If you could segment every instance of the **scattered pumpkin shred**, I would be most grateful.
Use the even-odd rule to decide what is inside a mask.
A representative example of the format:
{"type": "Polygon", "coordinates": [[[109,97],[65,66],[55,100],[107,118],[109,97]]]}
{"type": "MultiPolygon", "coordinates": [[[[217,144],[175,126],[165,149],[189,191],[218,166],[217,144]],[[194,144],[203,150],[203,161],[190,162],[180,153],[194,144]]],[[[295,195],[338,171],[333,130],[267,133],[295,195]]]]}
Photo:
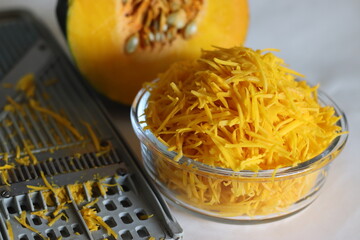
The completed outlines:
{"type": "Polygon", "coordinates": [[[48,221],[49,222],[51,221],[51,217],[46,214],[48,214],[48,210],[46,209],[44,210],[38,210],[40,211],[31,212],[32,215],[35,215],[48,221]]]}
{"type": "Polygon", "coordinates": [[[61,213],[57,215],[52,219],[48,222],[48,226],[50,226],[50,227],[57,221],[62,217],[65,217],[67,220],[67,216],[63,213],[61,213]]]}
{"type": "Polygon", "coordinates": [[[78,131],[75,127],[73,127],[72,123],[68,120],[57,113],[41,106],[34,99],[30,99],[30,106],[35,110],[42,113],[46,114],[50,116],[54,119],[60,124],[67,128],[78,140],[83,140],[83,137],[78,131]]]}
{"type": "Polygon", "coordinates": [[[104,187],[102,183],[98,181],[98,182],[95,183],[97,184],[99,191],[100,189],[101,196],[105,196],[106,194],[107,188],[105,185],[104,187]]]}
{"type": "Polygon", "coordinates": [[[0,166],[0,170],[2,171],[3,170],[7,170],[12,169],[15,167],[13,165],[5,164],[7,165],[0,166]]]}
{"type": "Polygon", "coordinates": [[[146,220],[153,217],[155,215],[151,214],[149,215],[143,214],[141,215],[139,215],[139,219],[142,220],[146,220]]]}
{"type": "MultiPolygon", "coordinates": [[[[53,217],[50,216],[50,213],[47,209],[33,212],[31,214],[38,216],[48,221],[48,226],[53,226],[60,218],[65,217],[66,221],[69,220],[67,216],[63,211],[69,208],[65,205],[70,203],[65,187],[58,187],[54,184],[50,184],[43,172],[40,172],[42,178],[44,182],[45,186],[32,186],[28,185],[27,187],[32,190],[41,191],[48,206],[55,206],[55,201],[54,203],[53,197],[57,199],[60,204],[55,209],[51,214],[53,217]]],[[[84,205],[80,211],[84,220],[88,227],[90,231],[97,231],[101,226],[106,230],[108,235],[112,235],[116,240],[118,235],[114,232],[111,228],[101,217],[97,215],[97,211],[93,206],[100,199],[96,198],[96,199],[84,205]]],[[[89,181],[83,184],[74,184],[68,185],[68,187],[74,200],[78,205],[85,201],[85,194],[84,185],[87,190],[90,196],[91,196],[94,190],[94,187],[98,187],[100,192],[104,196],[107,190],[106,186],[111,187],[119,185],[117,184],[112,184],[102,183],[100,178],[95,181],[89,181]]],[[[18,221],[22,224],[25,220],[26,214],[24,218],[23,215],[18,221]]],[[[28,228],[37,233],[41,236],[39,232],[32,228],[28,228]]]]}
{"type": "MultiPolygon", "coordinates": [[[[31,214],[46,220],[49,227],[53,226],[59,219],[64,217],[67,222],[68,218],[64,210],[68,208],[66,204],[71,203],[65,187],[59,187],[49,182],[44,174],[41,170],[40,174],[45,186],[26,186],[32,191],[42,191],[43,196],[47,205],[51,207],[58,205],[51,213],[48,209],[31,212],[31,214]]],[[[29,106],[33,109],[49,116],[68,129],[71,133],[75,135],[78,140],[84,140],[83,136],[73,126],[68,120],[57,113],[40,105],[34,98],[36,86],[34,74],[30,73],[21,78],[15,87],[16,90],[24,92],[28,100],[29,106]]],[[[97,230],[101,226],[111,235],[117,239],[117,234],[103,221],[101,217],[96,215],[96,210],[90,207],[99,199],[87,204],[83,207],[84,214],[88,216],[89,221],[96,225],[96,227],[89,227],[90,231],[97,230]]],[[[21,156],[21,150],[19,146],[16,146],[14,156],[15,161],[19,164],[27,166],[31,164],[35,165],[39,162],[31,150],[32,146],[27,143],[29,142],[24,142],[24,151],[28,156],[21,156]]],[[[111,151],[111,146],[101,146],[100,142],[89,123],[84,123],[94,144],[98,157],[111,151]]],[[[95,187],[97,187],[102,196],[106,196],[107,187],[111,187],[118,184],[110,184],[102,183],[99,178],[97,181],[89,181],[84,184],[91,197],[95,187]]],[[[68,187],[76,203],[79,204],[85,201],[85,192],[83,184],[70,184],[68,187]]],[[[7,164],[9,155],[8,153],[3,153],[3,160],[7,163],[0,167],[0,171],[3,182],[8,185],[8,170],[15,166],[7,164]]],[[[46,239],[39,231],[32,227],[27,222],[26,211],[22,211],[20,217],[15,216],[15,218],[21,225],[38,234],[41,238],[46,239]]],[[[7,100],[9,103],[4,108],[5,111],[23,111],[23,106],[7,95],[7,100]]],[[[7,228],[10,239],[14,239],[12,228],[10,222],[6,221],[7,228]]],[[[54,80],[48,84],[55,84],[54,80]]],[[[14,87],[9,85],[5,87],[14,87]]],[[[9,126],[13,123],[9,122],[9,126]]],[[[62,237],[57,238],[61,239],[62,237]]]]}
{"type": "MultiPolygon", "coordinates": [[[[35,99],[35,93],[36,85],[35,76],[33,73],[29,73],[20,78],[15,86],[10,85],[6,85],[6,87],[13,87],[17,91],[21,91],[26,97],[25,102],[19,102],[15,101],[12,97],[6,95],[6,99],[10,103],[4,106],[4,110],[12,112],[16,110],[22,112],[20,113],[25,114],[24,110],[24,106],[30,107],[34,110],[41,113],[49,116],[55,120],[59,124],[66,128],[79,140],[83,140],[84,138],[72,124],[70,121],[63,117],[59,114],[51,110],[40,105],[35,99]]],[[[15,146],[15,157],[14,159],[18,164],[28,166],[31,164],[36,165],[38,162],[38,160],[32,151],[33,146],[27,138],[23,143],[24,147],[23,151],[27,154],[25,156],[21,156],[21,150],[19,146],[15,146]]],[[[4,125],[8,127],[13,125],[9,119],[5,119],[4,125]]],[[[8,182],[6,174],[2,173],[2,178],[4,183],[8,184],[8,182]]],[[[56,79],[52,79],[43,84],[50,85],[47,83],[55,83],[56,79]]],[[[25,131],[24,126],[20,124],[20,130],[21,132],[25,131]]],[[[100,149],[105,153],[109,151],[109,149],[100,149]]],[[[49,150],[49,152],[55,151],[56,147],[49,150]]],[[[9,153],[4,153],[7,160],[9,153]]],[[[13,134],[8,137],[15,137],[16,133],[13,134]]],[[[65,131],[61,127],[60,131],[65,131]]]]}
{"type": "Polygon", "coordinates": [[[10,186],[9,181],[9,179],[8,170],[2,170],[0,171],[1,175],[1,177],[2,181],[6,184],[4,185],[10,186]]]}
{"type": "Polygon", "coordinates": [[[99,152],[101,149],[100,142],[97,136],[92,128],[90,124],[84,121],[82,123],[84,124],[87,129],[93,142],[94,146],[96,151],[99,152]]]}
{"type": "Polygon", "coordinates": [[[25,75],[16,83],[15,89],[19,91],[23,91],[28,98],[33,97],[35,93],[35,78],[34,74],[30,73],[25,75]]]}
{"type": "Polygon", "coordinates": [[[45,176],[44,172],[42,170],[40,173],[42,179],[43,179],[45,186],[55,194],[55,192],[54,187],[50,184],[45,176]]]}
{"type": "Polygon", "coordinates": [[[42,238],[45,240],[48,239],[44,237],[39,231],[27,224],[26,217],[26,211],[22,211],[20,217],[14,216],[17,221],[23,226],[31,231],[36,233],[37,234],[42,238]]]}
{"type": "Polygon", "coordinates": [[[8,171],[9,170],[14,168],[14,166],[9,164],[4,164],[6,165],[0,166],[0,172],[2,180],[7,186],[11,186],[10,185],[8,181],[9,178],[8,171]]]}
{"type": "Polygon", "coordinates": [[[12,98],[10,96],[6,96],[7,101],[14,107],[14,109],[18,110],[22,112],[23,110],[22,106],[18,103],[12,98]]]}
{"type": "Polygon", "coordinates": [[[13,231],[11,224],[9,220],[6,220],[6,225],[8,233],[10,240],[14,240],[14,236],[13,231]]]}
{"type": "Polygon", "coordinates": [[[31,160],[32,160],[32,164],[35,165],[39,162],[38,161],[36,157],[32,152],[29,147],[25,142],[24,144],[25,150],[31,160]]]}
{"type": "MultiPolygon", "coordinates": [[[[247,170],[256,172],[260,170],[276,169],[289,166],[294,166],[318,155],[327,148],[334,139],[343,133],[336,124],[339,119],[331,106],[320,106],[317,97],[317,86],[311,87],[304,81],[297,81],[295,77],[303,77],[302,75],[285,67],[284,61],[267,50],[254,50],[243,47],[217,48],[213,51],[203,51],[199,61],[175,63],[169,70],[159,76],[159,80],[145,85],[151,93],[145,111],[147,127],[169,150],[178,153],[173,160],[177,161],[183,156],[208,165],[230,169],[236,171],[247,170]]],[[[185,199],[201,207],[227,214],[263,215],[282,211],[305,195],[315,183],[316,173],[302,177],[280,181],[259,183],[228,177],[223,179],[197,174],[197,170],[189,166],[180,166],[162,159],[155,159],[160,179],[185,199]]]]}
{"type": "Polygon", "coordinates": [[[97,231],[101,225],[105,230],[106,230],[108,235],[112,235],[116,240],[118,236],[111,228],[107,223],[103,221],[103,220],[100,216],[96,215],[97,213],[96,209],[91,207],[99,200],[97,199],[83,206],[81,210],[80,211],[83,218],[90,231],[97,231]]]}

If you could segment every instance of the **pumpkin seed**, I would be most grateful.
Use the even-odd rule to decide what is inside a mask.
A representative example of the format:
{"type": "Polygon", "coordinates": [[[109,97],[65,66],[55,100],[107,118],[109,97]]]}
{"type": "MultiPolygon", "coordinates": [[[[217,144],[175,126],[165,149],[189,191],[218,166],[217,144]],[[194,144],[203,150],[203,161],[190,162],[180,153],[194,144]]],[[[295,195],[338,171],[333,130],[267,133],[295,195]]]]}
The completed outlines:
{"type": "Polygon", "coordinates": [[[137,48],[139,44],[139,36],[136,32],[136,34],[134,34],[127,39],[125,46],[125,52],[130,54],[131,53],[135,52],[135,51],[137,48]]]}
{"type": "Polygon", "coordinates": [[[160,42],[164,41],[165,39],[165,34],[161,32],[157,32],[155,35],[155,41],[160,42]]]}
{"type": "Polygon", "coordinates": [[[150,42],[154,42],[155,38],[154,33],[150,32],[148,34],[148,38],[150,42]]]}
{"type": "Polygon", "coordinates": [[[156,42],[160,41],[161,36],[160,38],[160,32],[156,32],[158,33],[155,33],[155,41],[158,41],[156,42]]]}
{"type": "Polygon", "coordinates": [[[185,38],[189,38],[194,35],[197,31],[197,26],[195,22],[196,21],[191,21],[190,24],[189,22],[185,28],[184,35],[185,38]]]}
{"type": "Polygon", "coordinates": [[[164,24],[162,28],[162,31],[165,32],[168,30],[168,25],[166,24],[164,24]]]}
{"type": "Polygon", "coordinates": [[[167,19],[167,23],[172,26],[177,27],[175,28],[179,29],[183,28],[186,24],[187,17],[186,12],[182,9],[180,10],[172,13],[168,15],[167,19]]]}
{"type": "MultiPolygon", "coordinates": [[[[178,36],[186,39],[192,37],[198,30],[194,19],[195,19],[198,12],[198,5],[202,5],[202,0],[148,0],[151,2],[148,9],[141,11],[142,17],[140,21],[141,26],[138,32],[128,37],[125,42],[124,51],[129,54],[134,52],[139,48],[146,48],[150,45],[152,46],[158,42],[164,43],[167,42],[171,43],[178,36]],[[190,8],[195,7],[188,14],[184,9],[184,7],[190,8]]],[[[130,5],[135,6],[143,0],[119,0],[130,5]]]]}

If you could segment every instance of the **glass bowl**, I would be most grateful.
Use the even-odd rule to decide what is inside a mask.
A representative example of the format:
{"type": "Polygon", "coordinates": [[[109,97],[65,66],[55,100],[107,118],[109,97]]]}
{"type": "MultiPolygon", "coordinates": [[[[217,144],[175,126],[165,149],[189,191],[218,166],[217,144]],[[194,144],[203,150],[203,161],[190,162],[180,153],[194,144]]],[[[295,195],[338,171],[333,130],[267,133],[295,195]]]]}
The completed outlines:
{"type": "MultiPolygon", "coordinates": [[[[328,174],[330,164],[344,147],[347,140],[347,134],[343,134],[338,137],[319,155],[294,167],[280,168],[276,170],[261,170],[257,172],[247,171],[240,171],[236,172],[229,169],[209,166],[186,157],[182,157],[178,162],[174,161],[175,152],[168,151],[166,146],[155,137],[150,130],[144,130],[146,117],[144,112],[150,94],[146,89],[142,89],[137,95],[132,105],[131,112],[131,121],[135,132],[140,141],[144,167],[162,193],[166,198],[183,207],[217,220],[244,221],[265,221],[280,218],[299,211],[313,202],[318,196],[328,174]]],[[[345,115],[331,99],[320,91],[318,97],[320,104],[334,107],[336,115],[341,117],[337,124],[342,127],[342,131],[347,131],[347,121],[345,115]]]]}

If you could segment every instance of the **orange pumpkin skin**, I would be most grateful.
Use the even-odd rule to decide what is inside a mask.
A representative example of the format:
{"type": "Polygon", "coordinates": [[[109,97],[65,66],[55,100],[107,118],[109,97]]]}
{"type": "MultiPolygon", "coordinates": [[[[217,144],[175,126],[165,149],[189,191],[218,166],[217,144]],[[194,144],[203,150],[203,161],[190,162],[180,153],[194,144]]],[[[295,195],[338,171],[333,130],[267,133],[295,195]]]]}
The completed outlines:
{"type": "MultiPolygon", "coordinates": [[[[104,1],[92,0],[69,0],[68,5],[66,31],[69,45],[76,63],[81,72],[99,92],[113,100],[127,105],[131,103],[137,92],[145,81],[150,81],[156,78],[158,73],[165,71],[171,63],[181,60],[193,59],[200,56],[201,49],[210,49],[214,46],[227,47],[243,44],[246,36],[249,18],[247,0],[194,0],[202,3],[198,11],[196,17],[193,21],[196,26],[196,31],[189,37],[185,37],[184,28],[176,32],[171,40],[165,38],[146,46],[146,42],[141,42],[131,54],[128,50],[129,37],[134,36],[142,36],[137,33],[144,30],[141,25],[145,17],[131,16],[131,12],[124,2],[130,2],[134,0],[108,0],[104,1]]],[[[148,16],[145,9],[142,15],[148,16]]],[[[166,0],[171,2],[176,0],[166,0]]]]}

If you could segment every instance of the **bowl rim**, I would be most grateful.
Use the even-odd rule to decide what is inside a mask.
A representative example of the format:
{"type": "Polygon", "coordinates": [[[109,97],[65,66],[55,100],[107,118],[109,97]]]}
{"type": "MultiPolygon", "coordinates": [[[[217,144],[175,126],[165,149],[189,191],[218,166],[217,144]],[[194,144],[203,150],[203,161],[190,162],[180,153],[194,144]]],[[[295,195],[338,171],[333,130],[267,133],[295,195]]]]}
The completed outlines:
{"type": "Polygon", "coordinates": [[[225,176],[252,178],[275,178],[288,177],[294,175],[298,176],[308,174],[322,168],[332,162],[337,155],[344,147],[348,138],[348,122],[345,113],[340,108],[327,94],[320,90],[317,90],[318,101],[322,104],[333,107],[335,111],[335,116],[340,116],[340,118],[336,124],[341,127],[341,128],[344,133],[335,138],[332,142],[323,152],[316,156],[295,166],[284,167],[275,169],[264,170],[260,170],[256,172],[248,170],[235,171],[229,168],[216,167],[205,164],[184,156],[177,162],[173,159],[178,154],[174,151],[168,151],[166,146],[155,137],[150,130],[143,130],[146,124],[139,122],[139,116],[143,116],[145,118],[144,112],[139,115],[139,108],[141,104],[146,105],[149,97],[150,93],[148,88],[142,88],[137,94],[131,106],[130,113],[131,122],[134,130],[141,143],[145,142],[157,147],[159,151],[167,157],[169,161],[175,164],[184,164],[204,173],[225,176]],[[152,139],[148,137],[152,135],[152,139]],[[144,99],[147,101],[144,103],[144,99]]]}

